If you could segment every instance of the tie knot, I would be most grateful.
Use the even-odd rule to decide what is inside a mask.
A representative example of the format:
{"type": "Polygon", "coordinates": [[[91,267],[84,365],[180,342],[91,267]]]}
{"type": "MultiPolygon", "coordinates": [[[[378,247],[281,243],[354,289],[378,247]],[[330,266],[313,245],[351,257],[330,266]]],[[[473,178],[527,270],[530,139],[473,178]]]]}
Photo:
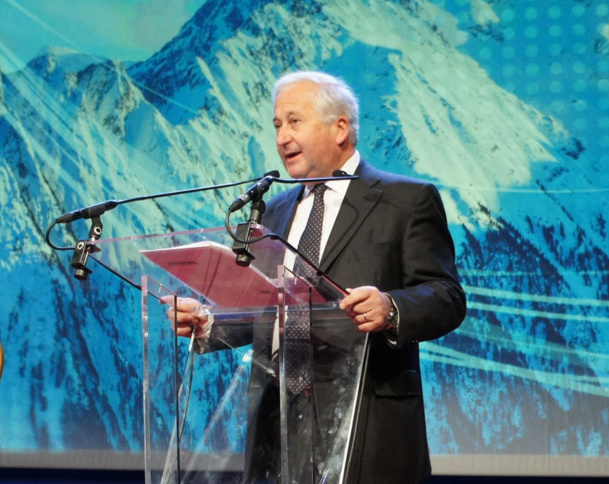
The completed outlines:
{"type": "Polygon", "coordinates": [[[313,187],[312,191],[315,197],[316,197],[319,195],[323,195],[325,191],[328,187],[325,184],[321,183],[323,184],[318,184],[313,187]]]}

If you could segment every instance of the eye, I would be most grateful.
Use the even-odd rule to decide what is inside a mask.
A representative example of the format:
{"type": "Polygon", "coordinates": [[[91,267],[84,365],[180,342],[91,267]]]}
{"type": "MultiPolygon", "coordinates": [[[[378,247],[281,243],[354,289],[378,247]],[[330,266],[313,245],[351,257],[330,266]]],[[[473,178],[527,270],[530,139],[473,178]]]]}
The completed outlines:
{"type": "Polygon", "coordinates": [[[298,118],[290,118],[289,121],[289,123],[293,125],[294,124],[296,124],[300,122],[301,120],[298,118]]]}

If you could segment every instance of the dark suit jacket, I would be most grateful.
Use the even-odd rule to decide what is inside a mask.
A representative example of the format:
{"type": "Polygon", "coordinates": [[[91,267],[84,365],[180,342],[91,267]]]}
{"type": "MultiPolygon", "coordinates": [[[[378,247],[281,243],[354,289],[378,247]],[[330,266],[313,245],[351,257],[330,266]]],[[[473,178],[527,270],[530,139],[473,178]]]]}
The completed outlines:
{"type": "MultiPolygon", "coordinates": [[[[399,335],[396,347],[390,346],[382,333],[370,334],[368,365],[364,380],[364,390],[348,478],[348,483],[415,483],[429,476],[431,471],[427,443],[419,361],[418,342],[441,337],[459,326],[466,313],[465,295],[458,281],[453,242],[448,230],[445,213],[438,191],[431,184],[377,170],[362,160],[356,172],[360,179],[351,181],[320,263],[320,268],[331,278],[345,288],[372,285],[391,295],[399,310],[399,335]]],[[[262,223],[272,231],[286,238],[302,191],[302,186],[280,194],[269,202],[262,223]]]]}

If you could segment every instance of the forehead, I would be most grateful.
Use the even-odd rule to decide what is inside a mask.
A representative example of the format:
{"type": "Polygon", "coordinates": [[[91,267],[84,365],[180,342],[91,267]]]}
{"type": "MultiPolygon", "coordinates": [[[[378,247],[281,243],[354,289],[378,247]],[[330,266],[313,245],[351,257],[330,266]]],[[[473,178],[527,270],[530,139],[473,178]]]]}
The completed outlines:
{"type": "Polygon", "coordinates": [[[286,115],[293,112],[305,112],[310,110],[314,110],[314,97],[317,89],[317,85],[308,81],[302,81],[286,86],[277,96],[274,109],[276,117],[280,115],[286,115]]]}

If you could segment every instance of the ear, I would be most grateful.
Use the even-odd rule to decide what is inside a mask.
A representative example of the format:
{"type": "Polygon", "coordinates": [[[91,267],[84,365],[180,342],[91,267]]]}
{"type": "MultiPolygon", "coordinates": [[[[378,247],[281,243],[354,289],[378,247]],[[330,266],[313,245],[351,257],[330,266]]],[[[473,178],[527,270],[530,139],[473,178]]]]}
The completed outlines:
{"type": "Polygon", "coordinates": [[[342,146],[348,141],[350,132],[350,124],[348,118],[345,116],[340,116],[336,122],[336,142],[338,146],[342,146]]]}

